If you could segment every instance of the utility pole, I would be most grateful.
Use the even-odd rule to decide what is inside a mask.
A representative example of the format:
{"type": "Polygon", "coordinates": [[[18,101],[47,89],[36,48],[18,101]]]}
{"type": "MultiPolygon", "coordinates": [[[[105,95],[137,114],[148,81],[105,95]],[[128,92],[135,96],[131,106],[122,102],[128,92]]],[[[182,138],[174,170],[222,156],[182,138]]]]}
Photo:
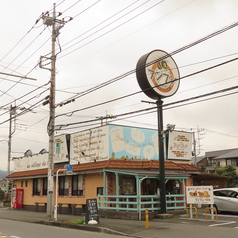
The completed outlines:
{"type": "Polygon", "coordinates": [[[53,205],[54,181],[54,144],[55,110],[55,92],[56,60],[56,56],[55,47],[56,39],[59,33],[59,30],[69,21],[73,19],[71,17],[68,21],[62,20],[57,20],[56,13],[55,4],[54,2],[52,18],[47,13],[42,16],[43,22],[46,25],[52,27],[52,38],[51,57],[47,57],[41,56],[40,61],[40,67],[44,69],[50,70],[51,74],[50,86],[49,107],[49,121],[48,125],[47,130],[49,137],[49,146],[48,169],[48,179],[47,200],[47,216],[49,220],[53,220],[53,209],[54,203],[53,205]],[[47,68],[43,66],[42,61],[45,60],[51,60],[51,68],[47,68]]]}
{"type": "Polygon", "coordinates": [[[50,89],[49,110],[50,108],[49,121],[48,129],[49,141],[49,156],[48,161],[49,159],[48,168],[48,182],[47,203],[47,217],[48,215],[49,220],[53,220],[53,201],[54,179],[54,160],[53,156],[54,136],[55,114],[55,63],[56,59],[55,52],[56,32],[55,27],[56,19],[55,6],[55,2],[54,4],[53,10],[52,29],[52,39],[51,60],[51,72],[50,89]]]}
{"type": "MultiPolygon", "coordinates": [[[[12,105],[10,105],[10,109],[9,112],[10,116],[9,123],[9,128],[8,145],[8,156],[7,171],[7,175],[11,174],[10,173],[10,169],[11,153],[11,148],[12,136],[15,131],[16,130],[12,131],[12,114],[13,116],[16,112],[16,106],[12,107],[12,105]]],[[[7,196],[9,193],[9,180],[7,180],[7,196]]]]}
{"type": "Polygon", "coordinates": [[[103,121],[105,118],[106,122],[106,126],[107,124],[107,119],[113,119],[117,117],[112,115],[106,114],[106,116],[104,116],[96,117],[96,118],[101,120],[101,126],[103,126],[103,121]]]}

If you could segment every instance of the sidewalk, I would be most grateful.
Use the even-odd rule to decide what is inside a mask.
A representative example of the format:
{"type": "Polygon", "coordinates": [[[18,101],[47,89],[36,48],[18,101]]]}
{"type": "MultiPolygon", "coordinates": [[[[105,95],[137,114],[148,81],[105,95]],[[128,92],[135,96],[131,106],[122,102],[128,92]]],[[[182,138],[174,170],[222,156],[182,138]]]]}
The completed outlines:
{"type": "MultiPolygon", "coordinates": [[[[58,221],[47,221],[47,213],[28,211],[6,208],[0,208],[0,219],[7,219],[35,223],[39,223],[48,225],[52,225],[71,228],[78,229],[101,232],[123,235],[131,237],[149,237],[154,238],[158,237],[163,238],[169,238],[174,237],[179,238],[183,238],[186,236],[190,237],[192,233],[193,238],[200,237],[207,237],[207,232],[211,232],[211,228],[209,228],[207,224],[203,226],[204,222],[200,223],[197,221],[190,221],[186,219],[184,215],[176,215],[172,218],[166,219],[154,219],[149,222],[149,226],[147,229],[145,226],[145,221],[131,220],[114,219],[104,218],[100,218],[99,223],[95,225],[77,225],[67,224],[63,222],[76,219],[83,219],[83,217],[81,216],[58,214],[58,221]],[[200,235],[196,237],[196,233],[200,235]]],[[[216,237],[217,238],[221,237],[218,234],[216,237]]]]}

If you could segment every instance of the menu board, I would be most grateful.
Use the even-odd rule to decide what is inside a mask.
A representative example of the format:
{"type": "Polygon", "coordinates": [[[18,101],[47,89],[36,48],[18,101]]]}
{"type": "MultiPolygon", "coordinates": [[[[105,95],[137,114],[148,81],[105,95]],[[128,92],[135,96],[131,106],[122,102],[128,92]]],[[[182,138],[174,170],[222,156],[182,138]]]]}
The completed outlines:
{"type": "Polygon", "coordinates": [[[86,202],[86,223],[87,223],[91,220],[97,220],[95,221],[99,222],[98,210],[97,205],[97,199],[87,199],[86,202]]]}

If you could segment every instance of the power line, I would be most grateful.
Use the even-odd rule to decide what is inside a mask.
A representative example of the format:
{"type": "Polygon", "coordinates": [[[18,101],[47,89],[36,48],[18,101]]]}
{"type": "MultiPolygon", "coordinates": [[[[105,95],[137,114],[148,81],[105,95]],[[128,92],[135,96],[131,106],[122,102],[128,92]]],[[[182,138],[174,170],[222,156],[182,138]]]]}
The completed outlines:
{"type": "MultiPolygon", "coordinates": [[[[101,88],[109,85],[126,77],[136,72],[136,69],[132,70],[131,70],[121,75],[110,80],[100,84],[97,86],[84,91],[85,92],[80,93],[76,96],[74,96],[55,105],[58,106],[63,106],[61,105],[67,104],[71,101],[75,100],[80,97],[95,91],[101,88]]],[[[178,49],[170,53],[171,56],[178,53],[190,48],[207,40],[222,33],[235,27],[238,26],[238,22],[236,22],[232,24],[219,30],[212,33],[200,39],[178,49]]],[[[146,67],[155,63],[156,62],[165,58],[169,56],[167,56],[156,60],[148,63],[148,64],[142,66],[142,67],[146,67]]]]}
{"type": "Polygon", "coordinates": [[[0,60],[0,61],[4,61],[2,60],[7,57],[20,43],[35,27],[36,24],[37,26],[37,24],[41,18],[42,15],[40,15],[33,26],[29,29],[31,30],[28,30],[26,34],[8,51],[8,53],[3,56],[0,60]]]}
{"type": "MultiPolygon", "coordinates": [[[[65,114],[67,117],[67,113],[70,117],[73,113],[78,112],[84,110],[93,108],[94,107],[99,106],[116,101],[132,96],[133,96],[142,92],[146,92],[144,91],[149,90],[153,87],[151,87],[147,89],[142,91],[141,90],[130,94],[113,99],[109,100],[108,101],[95,104],[93,106],[89,106],[84,108],[75,110],[70,112],[57,115],[56,117],[64,116],[65,114]]],[[[221,66],[234,61],[237,60],[238,60],[238,56],[237,58],[232,59],[219,64],[217,64],[213,66],[206,68],[203,69],[193,73],[187,75],[182,77],[179,79],[173,80],[173,82],[179,80],[185,79],[185,78],[193,76],[198,74],[221,66]]],[[[165,84],[162,84],[154,86],[155,87],[160,87],[168,83],[163,83],[165,84]]]]}
{"type": "MultiPolygon", "coordinates": [[[[238,90],[237,92],[230,93],[225,95],[221,95],[216,97],[205,99],[206,100],[197,101],[181,105],[174,106],[174,105],[179,104],[190,101],[195,100],[206,97],[221,93],[227,92],[233,90],[238,89],[238,86],[235,86],[220,90],[205,94],[194,97],[192,97],[185,99],[177,101],[170,103],[164,104],[163,109],[164,110],[172,109],[172,108],[184,106],[191,104],[209,100],[234,94],[238,94],[238,90]]],[[[144,113],[145,115],[145,111],[147,113],[152,110],[157,109],[157,106],[153,107],[129,112],[116,115],[113,116],[117,118],[119,117],[133,115],[131,114],[144,113]]],[[[59,127],[61,131],[62,129],[60,128],[65,127],[72,125],[83,124],[95,122],[100,120],[100,118],[96,118],[98,119],[94,119],[85,121],[78,122],[65,124],[55,126],[58,127],[59,127]]],[[[115,121],[119,119],[117,119],[112,120],[115,121]]]]}
{"type": "MultiPolygon", "coordinates": [[[[18,100],[20,100],[26,96],[30,96],[28,95],[34,92],[39,89],[43,88],[49,84],[50,82],[47,83],[40,86],[36,86],[38,87],[32,90],[33,91],[28,92],[20,97],[16,99],[14,99],[14,101],[8,103],[2,106],[0,106],[0,108],[5,107],[9,105],[18,100]]],[[[37,97],[36,95],[35,97],[37,97]]]]}
{"type": "MultiPolygon", "coordinates": [[[[79,0],[72,5],[62,12],[62,15],[64,13],[73,7],[80,2],[82,1],[80,0],[79,0]]],[[[58,6],[58,5],[57,4],[57,6],[58,6]]]]}
{"type": "MultiPolygon", "coordinates": [[[[85,46],[97,40],[118,28],[124,25],[130,21],[141,15],[149,10],[154,7],[158,5],[164,1],[165,0],[161,0],[161,1],[157,3],[145,10],[135,16],[124,22],[113,28],[97,37],[91,40],[79,47],[73,50],[68,53],[65,54],[58,58],[60,59],[68,55],[85,46]]],[[[88,36],[78,42],[76,43],[78,43],[84,40],[105,28],[106,27],[104,27],[100,29],[88,36]]],[[[67,48],[68,49],[75,45],[75,44],[67,48]]],[[[142,5],[148,2],[149,0],[148,1],[142,4],[140,5],[142,5]]],[[[111,23],[106,26],[107,27],[109,25],[113,24],[111,23]]],[[[116,20],[112,22],[118,21],[116,20]]],[[[120,17],[119,19],[121,19],[120,17]]]]}
{"type": "MultiPolygon", "coordinates": [[[[79,38],[89,32],[106,22],[114,17],[127,9],[133,5],[137,2],[139,1],[137,0],[136,1],[127,6],[121,10],[117,12],[108,18],[104,20],[98,24],[81,34],[70,41],[64,44],[63,46],[65,46],[79,38]]],[[[111,24],[113,23],[109,23],[109,24],[105,26],[99,30],[98,30],[90,35],[90,36],[105,28],[111,24]]],[[[81,39],[80,41],[69,47],[64,50],[66,50],[71,47],[82,41],[81,39]]],[[[122,18],[123,17],[121,17],[114,21],[114,22],[122,18]]],[[[88,35],[87,37],[83,39],[83,40],[89,37],[88,35]]]]}
{"type": "Polygon", "coordinates": [[[90,8],[94,6],[102,0],[98,0],[98,1],[94,3],[79,13],[72,18],[74,19],[80,15],[84,12],[85,12],[90,9],[90,8]]]}
{"type": "MultiPolygon", "coordinates": [[[[13,88],[18,84],[22,82],[20,81],[32,72],[38,65],[38,64],[32,68],[26,75],[26,76],[22,77],[19,81],[15,82],[15,84],[13,85],[1,95],[0,96],[0,97],[4,95],[5,93],[9,91],[13,88]]],[[[39,47],[23,62],[21,62],[23,63],[16,68],[17,69],[24,63],[28,60],[29,60],[29,58],[33,55],[44,45],[45,45],[45,44],[50,38],[48,39],[39,47]]]]}

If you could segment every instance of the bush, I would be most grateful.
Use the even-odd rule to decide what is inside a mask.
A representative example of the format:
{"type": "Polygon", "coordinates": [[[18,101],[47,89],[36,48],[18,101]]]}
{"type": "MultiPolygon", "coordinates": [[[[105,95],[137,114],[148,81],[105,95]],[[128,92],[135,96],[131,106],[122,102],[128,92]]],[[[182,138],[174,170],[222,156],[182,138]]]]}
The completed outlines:
{"type": "Polygon", "coordinates": [[[84,219],[75,219],[73,220],[72,220],[64,222],[64,223],[71,224],[77,224],[75,225],[80,224],[84,224],[85,223],[84,219]]]}

